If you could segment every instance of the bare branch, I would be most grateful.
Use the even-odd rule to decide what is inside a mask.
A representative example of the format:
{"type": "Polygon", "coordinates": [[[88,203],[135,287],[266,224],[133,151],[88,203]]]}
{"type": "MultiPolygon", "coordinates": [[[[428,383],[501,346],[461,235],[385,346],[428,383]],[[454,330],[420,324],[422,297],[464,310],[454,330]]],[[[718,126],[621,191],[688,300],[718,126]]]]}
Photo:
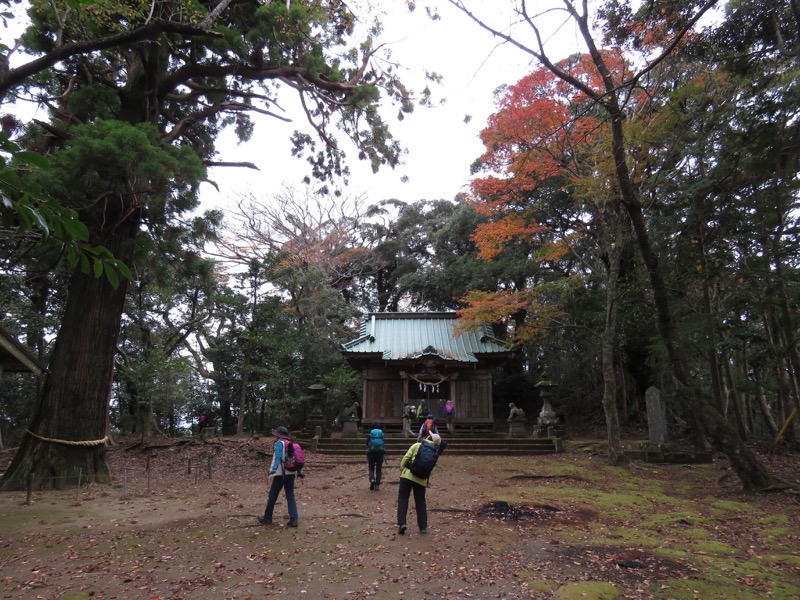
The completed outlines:
{"type": "Polygon", "coordinates": [[[223,11],[231,4],[232,0],[221,0],[217,5],[200,24],[200,27],[204,29],[209,29],[223,11]]]}
{"type": "Polygon", "coordinates": [[[701,7],[692,19],[690,19],[678,33],[676,33],[672,40],[664,49],[661,54],[636,74],[621,84],[623,86],[635,85],[645,75],[652,70],[672,54],[677,46],[705,13],[717,4],[718,0],[709,0],[706,4],[701,7]]]}
{"type": "MultiPolygon", "coordinates": [[[[291,122],[291,119],[281,116],[269,111],[244,103],[231,101],[233,102],[225,102],[209,106],[203,110],[194,113],[177,122],[171,131],[164,136],[163,140],[168,143],[173,141],[186,133],[187,130],[195,123],[216,114],[224,112],[255,112],[269,116],[287,122],[291,122]]],[[[173,118],[169,120],[175,122],[173,118]]]]}

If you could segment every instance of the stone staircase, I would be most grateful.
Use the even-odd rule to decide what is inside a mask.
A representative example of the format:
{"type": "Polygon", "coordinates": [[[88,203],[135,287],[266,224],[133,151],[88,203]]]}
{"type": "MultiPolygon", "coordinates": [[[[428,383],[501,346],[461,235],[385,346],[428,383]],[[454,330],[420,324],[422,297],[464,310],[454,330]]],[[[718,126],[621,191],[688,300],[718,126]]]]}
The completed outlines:
{"type": "MultiPolygon", "coordinates": [[[[561,440],[557,438],[536,439],[530,438],[516,438],[496,436],[450,436],[446,434],[441,437],[447,442],[446,455],[469,455],[480,456],[503,455],[540,455],[551,454],[562,451],[561,440]]],[[[355,438],[321,438],[316,441],[316,453],[322,456],[350,457],[363,459],[366,452],[366,434],[355,438]]],[[[387,436],[384,441],[387,455],[393,457],[402,456],[416,439],[387,436]]]]}

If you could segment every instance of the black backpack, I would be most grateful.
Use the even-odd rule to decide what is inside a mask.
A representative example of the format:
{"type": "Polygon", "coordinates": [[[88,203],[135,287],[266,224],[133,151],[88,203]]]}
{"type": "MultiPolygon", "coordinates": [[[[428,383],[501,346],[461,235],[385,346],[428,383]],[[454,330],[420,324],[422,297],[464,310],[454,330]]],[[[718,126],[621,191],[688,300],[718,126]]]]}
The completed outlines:
{"type": "Polygon", "coordinates": [[[420,445],[416,455],[414,459],[408,467],[412,474],[421,479],[427,479],[430,475],[437,462],[439,454],[438,449],[431,443],[423,441],[420,445]]]}

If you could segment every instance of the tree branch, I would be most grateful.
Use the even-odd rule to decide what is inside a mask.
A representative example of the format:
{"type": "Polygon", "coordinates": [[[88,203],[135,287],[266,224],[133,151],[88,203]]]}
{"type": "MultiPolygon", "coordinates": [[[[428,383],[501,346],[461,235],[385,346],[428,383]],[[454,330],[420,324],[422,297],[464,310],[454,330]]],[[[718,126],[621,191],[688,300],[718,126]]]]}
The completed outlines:
{"type": "Polygon", "coordinates": [[[132,30],[111,35],[101,39],[74,43],[58,47],[39,58],[18,67],[9,70],[4,76],[0,76],[0,95],[4,94],[30,77],[66,59],[76,55],[89,53],[146,40],[152,40],[165,33],[177,33],[199,35],[221,38],[222,35],[197,26],[160,20],[156,20],[132,30]]]}
{"type": "Polygon", "coordinates": [[[260,170],[254,163],[248,162],[238,162],[216,161],[205,161],[202,163],[206,166],[215,167],[243,167],[252,169],[256,170],[260,170]]]}

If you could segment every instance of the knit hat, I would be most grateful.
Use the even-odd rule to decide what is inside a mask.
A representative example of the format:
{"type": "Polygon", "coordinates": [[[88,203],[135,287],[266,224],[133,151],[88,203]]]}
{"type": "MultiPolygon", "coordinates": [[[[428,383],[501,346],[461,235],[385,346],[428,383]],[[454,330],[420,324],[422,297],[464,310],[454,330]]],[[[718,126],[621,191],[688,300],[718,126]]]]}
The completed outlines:
{"type": "Polygon", "coordinates": [[[286,427],[282,426],[277,427],[272,430],[272,435],[284,439],[289,439],[290,435],[286,427]]]}
{"type": "Polygon", "coordinates": [[[441,441],[441,436],[435,433],[430,433],[430,438],[434,445],[437,447],[440,445],[441,441]]]}

